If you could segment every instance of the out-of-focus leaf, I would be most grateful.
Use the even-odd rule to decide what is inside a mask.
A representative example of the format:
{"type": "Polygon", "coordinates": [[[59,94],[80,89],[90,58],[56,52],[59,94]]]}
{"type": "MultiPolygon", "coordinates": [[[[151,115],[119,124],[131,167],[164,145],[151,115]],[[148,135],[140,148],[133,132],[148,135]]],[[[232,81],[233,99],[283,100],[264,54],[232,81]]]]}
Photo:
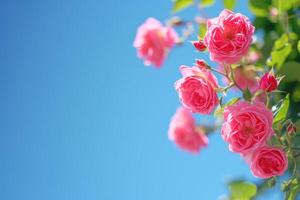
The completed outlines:
{"type": "Polygon", "coordinates": [[[214,4],[215,0],[201,0],[200,3],[201,6],[204,7],[208,7],[214,4]]]}
{"type": "Polygon", "coordinates": [[[293,92],[292,97],[293,101],[298,102],[300,101],[300,83],[298,83],[293,92]]]}
{"type": "Polygon", "coordinates": [[[257,188],[255,184],[243,181],[236,181],[229,184],[229,189],[231,193],[231,199],[236,200],[249,200],[256,195],[257,191],[257,188]]]}
{"type": "Polygon", "coordinates": [[[173,4],[173,8],[172,10],[174,13],[182,10],[194,4],[194,0],[174,0],[173,4]]]}
{"type": "Polygon", "coordinates": [[[235,7],[236,1],[237,0],[223,0],[224,6],[225,8],[231,10],[235,7]]]}
{"type": "Polygon", "coordinates": [[[300,41],[299,39],[297,46],[297,48],[300,54],[300,41]]]}
{"type": "Polygon", "coordinates": [[[286,118],[287,112],[288,114],[289,105],[290,101],[289,94],[287,94],[282,103],[275,113],[275,117],[273,121],[273,123],[276,123],[286,118]]]}
{"type": "Polygon", "coordinates": [[[300,63],[299,63],[292,61],[293,62],[288,62],[283,64],[283,66],[279,69],[278,73],[279,75],[283,75],[285,76],[283,80],[283,81],[288,82],[296,81],[300,81],[300,63]]]}
{"type": "Polygon", "coordinates": [[[249,8],[251,12],[255,15],[259,17],[264,17],[268,16],[269,10],[269,6],[271,2],[271,0],[249,0],[249,8]]]}
{"type": "Polygon", "coordinates": [[[285,11],[286,11],[292,8],[294,1],[295,0],[273,0],[273,6],[275,6],[280,12],[285,11]]]}
{"type": "Polygon", "coordinates": [[[279,68],[281,67],[285,60],[291,52],[292,50],[292,46],[289,42],[289,38],[287,34],[283,34],[280,38],[276,40],[271,53],[271,59],[268,63],[268,65],[272,67],[275,66],[279,68]]]}
{"type": "Polygon", "coordinates": [[[199,24],[199,34],[200,38],[204,38],[205,35],[207,31],[207,27],[206,24],[199,24]]]}

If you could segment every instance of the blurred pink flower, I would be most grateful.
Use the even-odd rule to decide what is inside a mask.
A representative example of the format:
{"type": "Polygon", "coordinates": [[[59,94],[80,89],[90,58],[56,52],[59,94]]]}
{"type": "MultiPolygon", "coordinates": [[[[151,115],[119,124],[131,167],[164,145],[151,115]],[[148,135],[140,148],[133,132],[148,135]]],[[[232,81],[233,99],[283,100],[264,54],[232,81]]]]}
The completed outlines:
{"type": "Polygon", "coordinates": [[[135,39],[134,43],[134,47],[137,48],[138,56],[144,60],[144,65],[153,65],[159,68],[163,63],[168,54],[169,51],[179,39],[177,34],[173,28],[164,26],[157,20],[153,18],[148,18],[145,23],[141,25],[138,29],[135,39]]]}
{"type": "Polygon", "coordinates": [[[237,85],[244,90],[248,88],[251,92],[252,93],[253,93],[259,89],[259,85],[257,79],[256,80],[256,75],[255,68],[252,66],[245,66],[241,67],[238,67],[234,69],[234,73],[235,79],[237,85]]]}
{"type": "Polygon", "coordinates": [[[183,78],[175,82],[175,87],[179,95],[180,100],[185,108],[189,109],[190,111],[199,113],[203,114],[207,114],[211,113],[219,101],[216,91],[215,91],[218,86],[216,77],[208,70],[204,68],[196,67],[189,67],[184,65],[180,67],[181,74],[182,72],[183,78]]]}
{"type": "Polygon", "coordinates": [[[264,145],[266,142],[274,133],[272,128],[273,116],[272,112],[262,103],[258,102],[251,104],[248,102],[240,101],[233,105],[226,107],[224,111],[224,121],[221,132],[224,140],[229,143],[229,149],[234,152],[245,154],[259,147],[264,145]]]}
{"type": "Polygon", "coordinates": [[[229,64],[236,63],[245,55],[246,55],[252,41],[252,37],[255,29],[251,24],[248,18],[240,13],[236,13],[236,14],[229,10],[224,9],[220,14],[219,17],[211,19],[207,21],[207,27],[208,29],[204,38],[204,41],[210,53],[211,60],[221,63],[225,63],[229,64]]]}
{"type": "Polygon", "coordinates": [[[193,117],[191,112],[190,112],[186,109],[182,107],[179,107],[176,112],[172,118],[170,123],[168,135],[170,140],[174,141],[177,146],[183,149],[192,153],[197,153],[199,152],[201,148],[206,147],[208,143],[208,139],[201,129],[197,128],[195,123],[195,119],[193,117]]]}

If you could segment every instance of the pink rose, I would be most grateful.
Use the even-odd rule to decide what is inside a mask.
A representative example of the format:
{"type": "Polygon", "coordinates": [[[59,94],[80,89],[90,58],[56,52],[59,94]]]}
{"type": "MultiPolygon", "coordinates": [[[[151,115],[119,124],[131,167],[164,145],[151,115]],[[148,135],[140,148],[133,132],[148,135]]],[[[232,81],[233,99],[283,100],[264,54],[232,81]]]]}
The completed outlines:
{"type": "Polygon", "coordinates": [[[201,148],[206,147],[208,143],[208,140],[205,134],[201,130],[196,128],[195,120],[190,112],[186,109],[182,107],[179,107],[171,120],[168,135],[169,135],[169,139],[175,142],[177,146],[192,153],[197,153],[199,152],[201,148]]]}
{"type": "Polygon", "coordinates": [[[270,73],[265,73],[267,74],[264,74],[260,80],[260,88],[265,91],[268,92],[270,92],[276,90],[278,86],[278,83],[275,76],[274,75],[270,73]]]}
{"type": "Polygon", "coordinates": [[[244,154],[249,152],[260,146],[264,145],[266,142],[273,134],[272,124],[273,120],[273,116],[271,111],[267,109],[263,103],[257,102],[253,104],[244,101],[240,101],[233,105],[226,107],[224,111],[224,121],[221,132],[224,140],[229,143],[229,148],[231,151],[244,154]]]}
{"type": "Polygon", "coordinates": [[[215,90],[218,87],[216,77],[208,70],[204,68],[194,67],[180,66],[180,70],[183,76],[183,77],[175,83],[175,87],[179,95],[180,100],[185,108],[187,108],[191,111],[203,114],[208,114],[212,112],[212,111],[219,102],[217,94],[215,90]]]}
{"type": "Polygon", "coordinates": [[[170,27],[166,27],[162,25],[159,21],[153,18],[148,18],[144,24],[139,27],[135,38],[134,45],[138,52],[138,56],[144,60],[145,65],[155,65],[156,67],[160,67],[165,59],[169,51],[179,39],[177,34],[174,29],[170,27]]]}
{"type": "Polygon", "coordinates": [[[265,179],[270,177],[283,175],[286,170],[288,166],[288,163],[287,158],[285,152],[281,149],[273,147],[272,147],[265,146],[258,149],[251,154],[250,159],[250,167],[252,172],[254,176],[265,179]]]}
{"type": "Polygon", "coordinates": [[[211,60],[221,63],[225,63],[230,64],[238,62],[247,52],[250,45],[252,41],[252,37],[255,29],[251,24],[247,17],[239,13],[236,14],[230,11],[225,9],[220,13],[219,17],[208,20],[207,25],[207,32],[204,38],[204,41],[210,53],[211,60]]]}

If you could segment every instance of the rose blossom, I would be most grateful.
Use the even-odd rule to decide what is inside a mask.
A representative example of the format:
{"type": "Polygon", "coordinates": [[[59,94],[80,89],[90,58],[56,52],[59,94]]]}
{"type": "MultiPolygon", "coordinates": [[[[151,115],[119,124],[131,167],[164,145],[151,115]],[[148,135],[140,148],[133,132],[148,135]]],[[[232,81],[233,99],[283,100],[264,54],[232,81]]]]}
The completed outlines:
{"type": "Polygon", "coordinates": [[[204,68],[194,67],[188,67],[184,65],[180,67],[181,74],[182,72],[183,77],[175,83],[175,87],[179,95],[180,100],[184,107],[188,108],[191,112],[197,112],[203,114],[208,114],[212,112],[212,111],[219,102],[217,94],[215,90],[218,87],[216,77],[208,70],[204,68]]]}
{"type": "Polygon", "coordinates": [[[164,26],[157,20],[153,18],[148,18],[144,24],[139,27],[135,38],[134,45],[138,52],[138,56],[144,59],[145,66],[151,64],[157,66],[155,67],[160,67],[165,59],[169,51],[179,39],[177,34],[173,28],[164,26]]]}
{"type": "Polygon", "coordinates": [[[210,53],[211,60],[221,63],[225,63],[230,64],[238,62],[247,52],[252,41],[252,37],[255,29],[251,24],[247,17],[239,13],[234,13],[230,11],[225,9],[220,13],[219,17],[208,20],[207,25],[207,31],[205,36],[204,41],[210,53]]]}
{"type": "Polygon", "coordinates": [[[253,104],[244,101],[240,101],[233,105],[226,107],[224,111],[224,121],[221,132],[224,140],[229,143],[229,148],[231,151],[244,154],[256,148],[265,144],[266,140],[270,138],[273,134],[272,124],[273,120],[273,116],[271,111],[266,108],[264,104],[260,102],[256,102],[253,104]]]}
{"type": "Polygon", "coordinates": [[[264,146],[264,147],[259,148],[255,151],[252,154],[250,160],[250,167],[252,172],[254,176],[265,179],[270,177],[283,175],[283,174],[286,170],[288,166],[288,163],[287,158],[285,152],[281,149],[273,147],[264,146]]]}
{"type": "Polygon", "coordinates": [[[201,130],[196,128],[195,120],[192,115],[193,114],[183,107],[179,107],[171,120],[168,135],[169,135],[169,139],[175,142],[177,146],[181,148],[190,152],[195,153],[199,152],[201,148],[206,147],[208,143],[208,140],[206,136],[201,130]]]}
{"type": "Polygon", "coordinates": [[[278,85],[278,83],[275,76],[274,75],[270,73],[265,73],[267,74],[264,74],[260,80],[260,88],[265,91],[270,92],[277,89],[278,85]]]}

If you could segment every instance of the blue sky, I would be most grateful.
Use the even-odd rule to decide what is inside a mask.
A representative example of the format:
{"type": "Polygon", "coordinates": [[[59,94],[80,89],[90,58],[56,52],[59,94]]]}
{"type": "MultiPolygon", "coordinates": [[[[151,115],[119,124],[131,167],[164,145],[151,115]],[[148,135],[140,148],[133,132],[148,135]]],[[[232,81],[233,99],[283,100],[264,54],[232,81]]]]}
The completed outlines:
{"type": "MultiPolygon", "coordinates": [[[[161,70],[142,66],[143,62],[136,57],[136,51],[132,45],[137,27],[149,16],[164,20],[171,16],[171,1],[154,0],[150,1],[133,0],[127,1],[76,0],[26,1],[0,1],[1,46],[0,53],[0,89],[1,93],[0,136],[0,199],[9,200],[117,200],[121,199],[136,200],[170,199],[175,200],[205,200],[216,199],[227,191],[225,185],[231,178],[247,177],[254,181],[248,167],[238,155],[229,152],[227,146],[222,140],[218,132],[210,137],[209,146],[198,155],[191,155],[176,148],[167,138],[168,122],[180,103],[172,84],[180,77],[178,66],[182,64],[192,65],[195,58],[207,58],[207,55],[198,54],[189,44],[173,50],[161,70]]],[[[217,16],[223,6],[219,3],[207,11],[210,17],[217,16]]],[[[240,2],[236,10],[250,16],[244,3],[240,2]]],[[[186,17],[191,17],[197,11],[192,9],[179,13],[186,17]]],[[[199,122],[212,123],[212,118],[198,117],[199,122]]]]}

